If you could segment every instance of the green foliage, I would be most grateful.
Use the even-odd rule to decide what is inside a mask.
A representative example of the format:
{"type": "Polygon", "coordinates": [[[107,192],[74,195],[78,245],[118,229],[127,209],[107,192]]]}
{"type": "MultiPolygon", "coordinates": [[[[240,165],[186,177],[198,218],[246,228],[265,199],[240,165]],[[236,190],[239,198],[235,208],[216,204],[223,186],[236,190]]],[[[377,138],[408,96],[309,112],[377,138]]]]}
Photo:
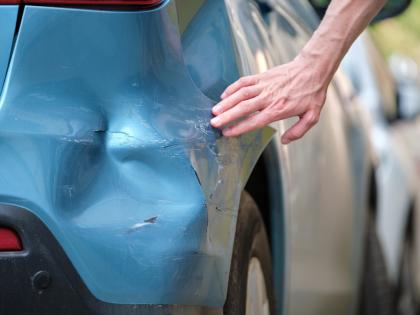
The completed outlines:
{"type": "Polygon", "coordinates": [[[381,50],[387,57],[393,53],[397,52],[411,57],[420,63],[420,0],[413,0],[411,5],[404,13],[397,17],[380,22],[371,27],[371,31],[376,42],[381,50]]]}

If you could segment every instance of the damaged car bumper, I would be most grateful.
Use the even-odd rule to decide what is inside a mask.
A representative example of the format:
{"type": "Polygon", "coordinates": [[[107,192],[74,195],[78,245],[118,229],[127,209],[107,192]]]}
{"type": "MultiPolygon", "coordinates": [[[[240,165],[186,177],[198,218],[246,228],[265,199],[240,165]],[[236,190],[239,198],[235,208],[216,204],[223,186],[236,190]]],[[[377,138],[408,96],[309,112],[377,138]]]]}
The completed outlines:
{"type": "Polygon", "coordinates": [[[0,225],[12,226],[22,238],[24,250],[15,254],[0,253],[0,271],[10,276],[8,281],[2,281],[1,314],[20,306],[24,313],[29,304],[43,314],[83,314],[96,309],[101,314],[167,314],[167,310],[182,314],[220,313],[226,294],[230,260],[240,194],[254,164],[273,133],[269,128],[235,139],[224,139],[208,124],[213,102],[193,82],[184,61],[181,42],[173,2],[167,2],[159,8],[142,12],[125,12],[25,6],[4,85],[0,105],[0,205],[0,225]],[[38,272],[47,272],[52,284],[39,288],[34,280],[38,272]],[[25,294],[25,303],[19,303],[16,299],[25,294]]]}

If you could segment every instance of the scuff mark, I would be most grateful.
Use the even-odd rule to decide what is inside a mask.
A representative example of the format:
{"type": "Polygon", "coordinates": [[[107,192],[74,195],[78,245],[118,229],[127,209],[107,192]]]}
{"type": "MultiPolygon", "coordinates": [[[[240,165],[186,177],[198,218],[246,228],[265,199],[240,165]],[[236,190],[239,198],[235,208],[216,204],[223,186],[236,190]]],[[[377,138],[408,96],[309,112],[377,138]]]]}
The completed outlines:
{"type": "Polygon", "coordinates": [[[157,145],[161,147],[165,148],[165,146],[168,146],[168,141],[164,139],[157,139],[153,140],[153,143],[148,142],[141,138],[131,134],[129,132],[125,131],[116,131],[108,130],[103,132],[106,134],[112,136],[118,145],[126,145],[132,148],[146,148],[150,147],[151,143],[153,145],[157,145]]]}
{"type": "Polygon", "coordinates": [[[236,211],[237,210],[233,208],[223,207],[216,205],[212,204],[208,204],[208,205],[213,207],[216,211],[216,213],[217,213],[230,216],[232,217],[236,217],[235,213],[236,211]]]}
{"type": "Polygon", "coordinates": [[[156,216],[151,218],[150,218],[144,221],[145,223],[149,223],[152,224],[156,223],[158,217],[156,216]]]}
{"type": "Polygon", "coordinates": [[[201,187],[202,185],[202,184],[197,172],[196,171],[192,166],[192,168],[193,170],[198,182],[201,187]]]}
{"type": "Polygon", "coordinates": [[[94,139],[88,138],[80,138],[65,136],[63,136],[59,138],[60,140],[65,142],[79,144],[92,144],[94,143],[94,139]]]}
{"type": "Polygon", "coordinates": [[[64,194],[65,194],[71,199],[73,197],[75,190],[75,189],[74,185],[64,185],[62,186],[63,190],[64,194]]]}
{"type": "Polygon", "coordinates": [[[157,216],[144,220],[143,222],[137,223],[130,227],[127,233],[132,233],[146,226],[154,224],[157,222],[158,216],[157,216]]]}
{"type": "Polygon", "coordinates": [[[183,148],[188,147],[189,150],[193,150],[200,151],[208,145],[204,142],[200,142],[198,138],[197,140],[186,141],[182,142],[175,142],[163,145],[162,148],[165,149],[176,147],[178,147],[183,148]]]}

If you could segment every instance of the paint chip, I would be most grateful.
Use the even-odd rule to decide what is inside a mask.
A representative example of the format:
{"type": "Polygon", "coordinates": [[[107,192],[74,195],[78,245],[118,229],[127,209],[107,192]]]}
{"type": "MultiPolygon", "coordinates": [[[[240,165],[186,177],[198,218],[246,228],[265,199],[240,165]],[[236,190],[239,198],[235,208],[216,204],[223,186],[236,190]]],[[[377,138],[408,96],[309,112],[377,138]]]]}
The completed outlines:
{"type": "Polygon", "coordinates": [[[136,231],[146,226],[154,224],[157,222],[158,216],[157,216],[144,220],[143,222],[137,223],[130,227],[130,228],[127,232],[127,233],[131,233],[136,231]]]}

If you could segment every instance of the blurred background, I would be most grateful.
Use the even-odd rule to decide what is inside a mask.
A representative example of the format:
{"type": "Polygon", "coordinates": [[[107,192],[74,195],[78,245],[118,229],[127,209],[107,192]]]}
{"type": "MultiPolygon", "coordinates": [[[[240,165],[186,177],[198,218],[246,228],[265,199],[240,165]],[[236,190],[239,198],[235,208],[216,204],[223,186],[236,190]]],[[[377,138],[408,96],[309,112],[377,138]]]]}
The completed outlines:
{"type": "Polygon", "coordinates": [[[387,59],[394,53],[398,53],[410,57],[419,64],[420,62],[420,0],[413,0],[409,8],[400,15],[390,19],[385,20],[371,26],[371,33],[378,47],[387,59]]]}

